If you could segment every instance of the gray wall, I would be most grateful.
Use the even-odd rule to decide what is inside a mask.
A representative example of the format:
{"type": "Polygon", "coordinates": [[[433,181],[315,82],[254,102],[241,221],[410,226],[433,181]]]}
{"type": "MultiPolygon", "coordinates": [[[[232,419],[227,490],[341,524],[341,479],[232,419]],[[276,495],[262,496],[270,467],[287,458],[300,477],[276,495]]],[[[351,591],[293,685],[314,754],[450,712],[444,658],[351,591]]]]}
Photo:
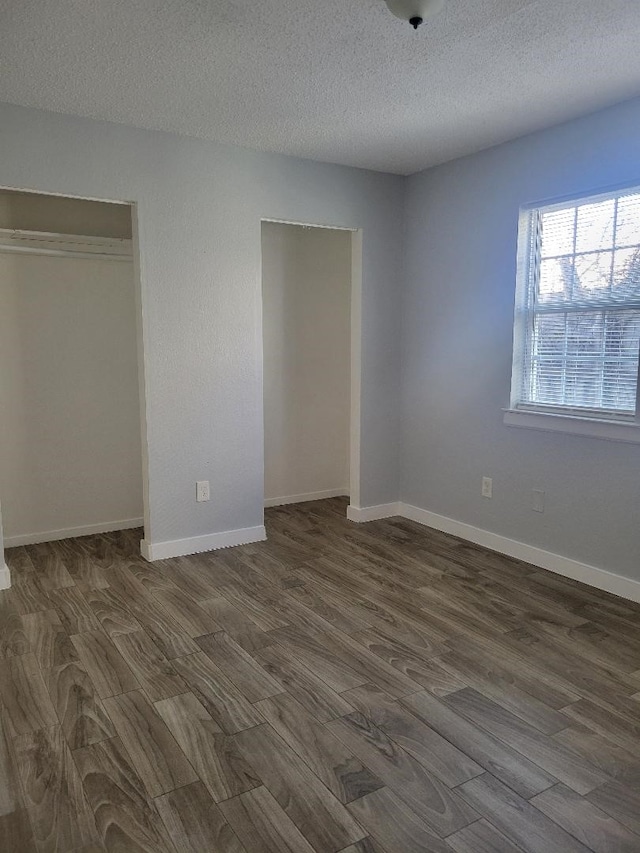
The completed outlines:
{"type": "Polygon", "coordinates": [[[146,537],[152,543],[259,525],[263,516],[263,439],[260,271],[260,217],[363,228],[363,318],[361,503],[378,504],[398,497],[399,379],[399,292],[403,178],[249,151],[183,137],[5,105],[0,106],[0,186],[136,202],[140,249],[150,517],[146,537]],[[195,480],[211,480],[211,503],[195,503],[195,480]]]}
{"type": "Polygon", "coordinates": [[[403,313],[403,435],[401,498],[408,503],[623,575],[640,579],[640,446],[503,426],[501,409],[509,404],[518,209],[523,203],[588,192],[619,183],[640,182],[640,101],[634,101],[418,174],[409,179],[406,210],[406,280],[403,313]],[[545,514],[531,511],[531,488],[546,490],[545,514]],[[493,477],[493,500],[480,497],[481,476],[493,477]]]}

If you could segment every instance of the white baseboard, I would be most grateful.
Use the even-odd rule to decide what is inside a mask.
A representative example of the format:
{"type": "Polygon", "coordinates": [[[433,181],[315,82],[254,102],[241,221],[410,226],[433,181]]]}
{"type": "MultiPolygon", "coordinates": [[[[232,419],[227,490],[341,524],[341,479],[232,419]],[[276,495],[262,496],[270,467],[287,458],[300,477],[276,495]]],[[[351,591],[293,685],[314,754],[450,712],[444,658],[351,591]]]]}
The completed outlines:
{"type": "Polygon", "coordinates": [[[563,576],[580,581],[588,585],[627,599],[640,602],[640,582],[588,564],[583,563],[507,537],[404,503],[400,501],[398,515],[424,525],[458,537],[563,576]]]}
{"type": "Polygon", "coordinates": [[[182,556],[262,541],[266,539],[266,531],[264,525],[255,527],[238,529],[182,539],[152,543],[144,539],[141,543],[141,554],[148,562],[182,556]]]}
{"type": "Polygon", "coordinates": [[[0,590],[10,588],[11,584],[10,571],[7,565],[3,564],[0,568],[0,590]]]}
{"type": "Polygon", "coordinates": [[[400,515],[400,503],[395,502],[391,503],[365,507],[358,507],[351,505],[347,508],[347,518],[354,522],[359,523],[382,519],[400,515]]]}
{"type": "Polygon", "coordinates": [[[339,497],[349,497],[349,490],[346,486],[342,488],[306,493],[283,497],[269,498],[265,499],[264,504],[265,508],[325,499],[339,497]]]}
{"type": "Polygon", "coordinates": [[[142,527],[144,523],[143,518],[136,518],[102,523],[71,528],[53,530],[36,533],[4,537],[4,547],[9,548],[84,536],[142,527]]]}
{"type": "Polygon", "coordinates": [[[509,538],[403,502],[366,507],[348,506],[347,517],[354,522],[364,522],[398,516],[463,539],[560,575],[579,581],[593,587],[633,601],[640,602],[640,582],[594,566],[509,538]]]}

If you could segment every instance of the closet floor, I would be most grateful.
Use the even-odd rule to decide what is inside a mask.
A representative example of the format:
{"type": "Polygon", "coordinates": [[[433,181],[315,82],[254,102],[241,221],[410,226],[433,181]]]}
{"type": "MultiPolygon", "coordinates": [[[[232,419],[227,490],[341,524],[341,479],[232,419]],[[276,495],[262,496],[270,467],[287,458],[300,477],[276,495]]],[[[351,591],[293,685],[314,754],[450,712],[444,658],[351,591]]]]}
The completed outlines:
{"type": "Polygon", "coordinates": [[[150,564],[139,557],[139,531],[128,531],[8,550],[13,586],[0,594],[0,687],[3,736],[0,740],[0,849],[12,853],[35,851],[222,851],[228,853],[410,853],[424,851],[560,853],[640,851],[640,606],[398,518],[358,526],[345,520],[346,500],[336,499],[267,510],[267,542],[150,564]]]}

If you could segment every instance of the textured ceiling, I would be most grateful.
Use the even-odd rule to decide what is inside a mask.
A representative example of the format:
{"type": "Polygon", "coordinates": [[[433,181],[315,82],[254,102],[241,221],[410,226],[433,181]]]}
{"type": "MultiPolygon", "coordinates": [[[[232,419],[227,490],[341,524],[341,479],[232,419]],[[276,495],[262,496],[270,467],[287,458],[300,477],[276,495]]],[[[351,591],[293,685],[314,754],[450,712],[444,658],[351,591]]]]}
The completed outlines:
{"type": "Polygon", "coordinates": [[[638,0],[448,0],[443,10],[416,32],[390,14],[382,0],[55,0],[0,0],[0,100],[144,127],[160,129],[309,158],[406,174],[640,94],[640,9],[638,0]]]}

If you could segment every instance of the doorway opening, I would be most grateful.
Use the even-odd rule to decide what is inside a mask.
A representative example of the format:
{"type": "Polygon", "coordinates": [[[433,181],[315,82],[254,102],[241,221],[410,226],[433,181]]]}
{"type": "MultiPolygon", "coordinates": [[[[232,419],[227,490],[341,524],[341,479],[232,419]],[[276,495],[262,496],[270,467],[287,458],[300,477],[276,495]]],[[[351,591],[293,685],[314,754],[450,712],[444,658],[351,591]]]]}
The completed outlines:
{"type": "Polygon", "coordinates": [[[0,500],[4,549],[99,533],[143,527],[146,515],[143,419],[141,318],[135,206],[129,203],[77,198],[0,188],[0,403],[2,439],[0,446],[0,500]]]}
{"type": "Polygon", "coordinates": [[[349,229],[270,220],[262,220],[262,303],[264,416],[265,508],[341,496],[350,497],[352,505],[359,502],[360,446],[360,320],[362,232],[349,229]]]}

